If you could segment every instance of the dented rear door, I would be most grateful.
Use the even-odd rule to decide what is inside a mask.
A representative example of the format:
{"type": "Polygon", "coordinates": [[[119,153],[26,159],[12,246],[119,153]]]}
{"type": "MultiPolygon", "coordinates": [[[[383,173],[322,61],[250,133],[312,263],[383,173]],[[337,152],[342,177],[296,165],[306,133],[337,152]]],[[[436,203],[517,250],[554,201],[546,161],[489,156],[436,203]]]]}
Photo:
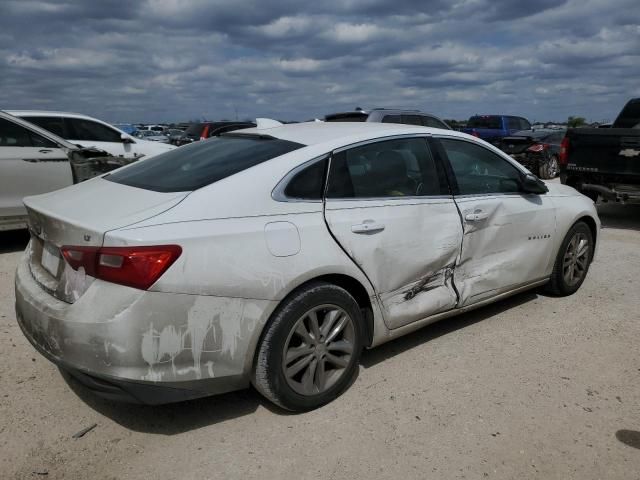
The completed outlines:
{"type": "Polygon", "coordinates": [[[392,329],[456,307],[457,294],[453,284],[453,269],[460,250],[462,230],[459,216],[452,197],[443,193],[448,190],[442,185],[442,177],[429,151],[425,138],[402,138],[381,142],[370,143],[337,152],[332,156],[325,203],[325,215],[328,227],[336,240],[368,277],[380,298],[386,323],[392,329]]]}
{"type": "Polygon", "coordinates": [[[556,228],[555,206],[550,198],[543,195],[520,192],[520,171],[508,161],[485,147],[462,139],[440,138],[434,146],[441,155],[448,159],[454,178],[452,182],[456,192],[455,199],[463,223],[464,235],[460,257],[455,267],[454,280],[460,296],[459,306],[467,306],[536,281],[544,279],[548,274],[556,228]]]}

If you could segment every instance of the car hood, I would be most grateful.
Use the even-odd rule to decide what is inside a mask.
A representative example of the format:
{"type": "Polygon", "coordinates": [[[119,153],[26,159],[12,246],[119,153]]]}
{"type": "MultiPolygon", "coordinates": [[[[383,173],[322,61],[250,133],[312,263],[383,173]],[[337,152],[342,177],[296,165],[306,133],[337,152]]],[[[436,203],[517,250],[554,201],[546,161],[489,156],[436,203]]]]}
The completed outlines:
{"type": "Polygon", "coordinates": [[[545,185],[547,186],[549,190],[548,194],[554,196],[574,196],[579,195],[579,192],[570,186],[555,182],[549,181],[544,181],[545,185]]]}
{"type": "Polygon", "coordinates": [[[166,144],[155,141],[151,141],[142,139],[136,139],[137,146],[139,152],[147,156],[155,155],[169,151],[174,149],[178,147],[168,144],[166,144]]]}

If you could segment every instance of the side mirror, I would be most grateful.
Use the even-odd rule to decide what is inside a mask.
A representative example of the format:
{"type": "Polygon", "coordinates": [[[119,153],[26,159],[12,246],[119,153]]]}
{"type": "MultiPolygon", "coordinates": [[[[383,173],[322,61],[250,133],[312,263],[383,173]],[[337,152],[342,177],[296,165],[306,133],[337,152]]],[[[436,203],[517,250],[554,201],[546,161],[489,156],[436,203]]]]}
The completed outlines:
{"type": "Polygon", "coordinates": [[[521,188],[523,192],[528,193],[539,194],[543,194],[549,191],[547,186],[544,183],[544,182],[534,175],[530,173],[522,175],[521,184],[521,188]]]}
{"type": "Polygon", "coordinates": [[[133,139],[128,135],[123,133],[120,137],[122,142],[126,144],[128,144],[135,143],[133,139]]]}

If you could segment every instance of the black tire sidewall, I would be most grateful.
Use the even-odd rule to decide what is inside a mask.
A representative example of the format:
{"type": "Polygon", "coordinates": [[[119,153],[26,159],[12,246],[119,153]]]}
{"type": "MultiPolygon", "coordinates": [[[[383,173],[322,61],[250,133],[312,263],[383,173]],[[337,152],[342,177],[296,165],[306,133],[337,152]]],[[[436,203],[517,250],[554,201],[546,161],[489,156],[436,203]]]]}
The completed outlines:
{"type": "Polygon", "coordinates": [[[263,355],[266,362],[266,373],[270,391],[277,397],[277,403],[287,409],[295,411],[305,411],[320,407],[336,398],[347,389],[354,379],[359,368],[360,353],[363,347],[364,332],[362,314],[357,303],[347,291],[335,285],[319,283],[305,288],[300,292],[295,293],[278,308],[267,328],[267,332],[265,336],[269,340],[267,344],[263,342],[258,355],[263,355]],[[325,304],[333,304],[345,310],[352,317],[355,332],[354,349],[351,360],[342,377],[328,390],[320,394],[312,396],[305,396],[297,393],[287,383],[282,365],[285,343],[291,330],[300,317],[316,306],[325,304]]]}
{"type": "Polygon", "coordinates": [[[556,259],[556,266],[553,273],[556,275],[555,281],[560,294],[565,295],[570,295],[574,293],[580,288],[587,276],[594,253],[594,247],[593,236],[590,228],[583,222],[579,222],[574,224],[565,237],[562,243],[556,259]],[[574,236],[574,235],[579,232],[586,234],[589,241],[590,250],[589,255],[590,257],[584,274],[578,283],[572,286],[568,285],[565,281],[563,273],[563,260],[569,243],[574,236]]]}

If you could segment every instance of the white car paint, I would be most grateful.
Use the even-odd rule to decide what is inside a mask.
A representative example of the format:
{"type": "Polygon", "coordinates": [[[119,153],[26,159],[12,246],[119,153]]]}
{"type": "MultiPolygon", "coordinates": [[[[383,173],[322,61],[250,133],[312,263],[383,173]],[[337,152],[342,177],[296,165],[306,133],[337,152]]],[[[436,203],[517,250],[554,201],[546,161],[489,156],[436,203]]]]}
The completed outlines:
{"type": "MultiPolygon", "coordinates": [[[[16,287],[17,317],[28,338],[51,360],[94,376],[149,386],[163,386],[190,392],[194,397],[246,387],[252,378],[254,354],[265,324],[284,298],[306,282],[328,275],[348,277],[361,287],[370,301],[371,347],[441,319],[544,283],[550,276],[559,246],[571,226],[582,217],[594,223],[596,240],[600,224],[592,201],[566,186],[550,184],[548,194],[445,195],[384,198],[307,200],[280,198],[281,184],[303,165],[359,143],[399,138],[456,138],[488,149],[523,174],[528,172],[494,146],[459,132],[395,124],[314,122],[243,130],[239,135],[254,134],[296,142],[305,146],[192,191],[165,193],[126,186],[102,177],[61,191],[26,199],[31,224],[42,232],[33,238],[17,272],[16,287]],[[63,245],[125,247],[178,244],[183,253],[147,291],[95,279],[64,264],[59,279],[43,273],[42,248],[54,251],[63,245]]],[[[210,140],[182,148],[184,155],[205,147],[210,140]]]]}
{"type": "Polygon", "coordinates": [[[114,156],[126,158],[149,158],[176,148],[175,146],[153,141],[145,140],[134,137],[101,120],[81,114],[68,112],[25,110],[12,110],[6,112],[26,120],[38,118],[57,119],[79,119],[97,124],[105,128],[114,133],[115,141],[101,141],[98,139],[84,139],[65,138],[71,143],[85,147],[95,147],[105,151],[114,156]]]}

